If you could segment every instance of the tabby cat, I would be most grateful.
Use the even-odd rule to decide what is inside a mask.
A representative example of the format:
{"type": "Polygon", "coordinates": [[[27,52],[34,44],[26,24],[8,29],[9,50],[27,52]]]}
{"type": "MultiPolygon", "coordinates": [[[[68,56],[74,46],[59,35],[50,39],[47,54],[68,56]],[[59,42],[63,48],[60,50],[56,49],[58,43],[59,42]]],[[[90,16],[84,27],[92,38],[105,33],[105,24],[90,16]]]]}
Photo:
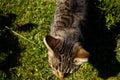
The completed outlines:
{"type": "Polygon", "coordinates": [[[85,23],[83,23],[85,20],[86,4],[85,0],[58,0],[57,3],[56,11],[55,12],[53,21],[51,25],[50,32],[44,39],[44,42],[46,46],[48,49],[48,60],[53,72],[57,77],[61,79],[68,75],[69,74],[75,72],[79,68],[81,64],[88,61],[89,53],[84,49],[82,43],[83,45],[83,37],[81,29],[84,26],[81,26],[85,23]]]}

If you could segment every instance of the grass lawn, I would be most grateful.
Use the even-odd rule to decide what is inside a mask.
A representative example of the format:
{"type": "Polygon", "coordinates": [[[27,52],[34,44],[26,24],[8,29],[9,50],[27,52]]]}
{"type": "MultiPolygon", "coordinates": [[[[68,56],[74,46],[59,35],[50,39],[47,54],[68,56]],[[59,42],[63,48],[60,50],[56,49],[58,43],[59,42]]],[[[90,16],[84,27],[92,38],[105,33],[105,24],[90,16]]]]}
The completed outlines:
{"type": "MultiPolygon", "coordinates": [[[[43,43],[43,39],[45,35],[49,32],[49,29],[53,16],[56,5],[56,0],[0,0],[0,80],[58,80],[53,74],[48,64],[47,57],[47,50],[44,44],[43,43]]],[[[98,7],[97,1],[92,0],[94,1],[89,1],[89,5],[88,16],[89,17],[88,22],[88,34],[86,34],[87,37],[85,38],[86,42],[86,48],[90,53],[90,59],[88,63],[84,63],[81,67],[76,73],[72,74],[67,78],[64,79],[66,80],[106,80],[104,79],[111,80],[120,80],[120,14],[119,16],[120,9],[114,8],[113,7],[116,4],[110,5],[108,0],[102,2],[102,0],[97,0],[100,2],[98,7]],[[111,8],[112,5],[112,9],[111,8]]],[[[120,5],[120,1],[118,0],[117,5],[120,5]]]]}

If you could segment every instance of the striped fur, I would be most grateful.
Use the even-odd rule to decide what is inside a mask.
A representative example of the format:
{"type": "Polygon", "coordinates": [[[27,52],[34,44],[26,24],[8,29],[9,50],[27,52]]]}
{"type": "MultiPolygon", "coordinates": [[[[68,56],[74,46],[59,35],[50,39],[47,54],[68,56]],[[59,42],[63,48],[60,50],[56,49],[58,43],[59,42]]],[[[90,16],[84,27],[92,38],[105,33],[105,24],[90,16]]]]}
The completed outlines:
{"type": "Polygon", "coordinates": [[[57,3],[57,5],[54,16],[53,21],[51,25],[50,31],[49,35],[45,37],[44,42],[48,49],[48,60],[50,65],[52,69],[54,74],[59,78],[61,79],[61,78],[65,77],[65,75],[75,72],[84,61],[85,63],[88,59],[88,57],[89,53],[85,50],[83,49],[82,42],[83,38],[81,30],[81,27],[85,27],[80,24],[85,24],[83,23],[86,19],[85,20],[86,5],[85,0],[58,0],[57,3]]]}

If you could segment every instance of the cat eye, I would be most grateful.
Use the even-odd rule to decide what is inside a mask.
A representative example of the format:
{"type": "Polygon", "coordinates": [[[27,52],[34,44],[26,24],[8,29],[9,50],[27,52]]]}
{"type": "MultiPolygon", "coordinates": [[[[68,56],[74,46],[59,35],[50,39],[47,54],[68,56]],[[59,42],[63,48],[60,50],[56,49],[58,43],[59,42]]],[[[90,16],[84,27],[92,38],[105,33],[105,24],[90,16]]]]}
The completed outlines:
{"type": "Polygon", "coordinates": [[[57,70],[59,68],[57,67],[59,66],[55,65],[52,67],[57,70]]]}
{"type": "Polygon", "coordinates": [[[57,63],[53,65],[53,68],[57,70],[61,63],[57,63]]]}

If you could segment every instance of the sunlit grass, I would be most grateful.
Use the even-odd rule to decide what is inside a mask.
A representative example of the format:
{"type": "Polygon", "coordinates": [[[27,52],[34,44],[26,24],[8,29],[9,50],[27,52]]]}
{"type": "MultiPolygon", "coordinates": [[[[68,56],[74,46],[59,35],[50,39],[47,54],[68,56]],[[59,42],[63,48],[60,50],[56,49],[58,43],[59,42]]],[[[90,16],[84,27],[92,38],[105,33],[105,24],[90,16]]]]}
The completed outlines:
{"type": "MultiPolygon", "coordinates": [[[[7,20],[10,17],[9,14],[13,14],[16,15],[15,19],[12,19],[12,20],[8,25],[4,24],[4,26],[6,26],[10,27],[11,30],[7,30],[6,28],[0,30],[0,35],[1,37],[2,33],[10,31],[10,35],[11,33],[13,36],[18,38],[19,46],[20,46],[21,50],[17,59],[17,63],[20,63],[17,65],[13,66],[9,68],[8,72],[5,72],[5,71],[1,69],[0,72],[0,80],[58,80],[53,74],[50,68],[49,68],[47,56],[47,50],[44,44],[43,45],[43,40],[44,36],[48,34],[49,30],[49,27],[51,23],[56,5],[56,1],[54,0],[1,0],[0,3],[0,16],[4,16],[7,20]],[[12,30],[18,33],[19,35],[14,34],[12,31],[12,30]],[[35,44],[32,43],[28,41],[29,40],[35,43],[35,44]]],[[[81,69],[67,78],[64,79],[66,80],[103,80],[102,78],[98,77],[98,72],[91,64],[87,63],[86,63],[82,65],[81,69]]],[[[1,52],[0,55],[0,63],[6,60],[7,60],[7,58],[8,54],[11,54],[12,56],[12,51],[11,53],[8,49],[9,53],[4,53],[1,52]]],[[[120,73],[118,76],[107,79],[109,80],[115,80],[120,79],[120,73]]],[[[118,57],[118,58],[120,62],[120,57],[118,57]]],[[[18,54],[17,51],[16,54],[18,54]]],[[[119,49],[119,44],[118,47],[119,49]]]]}

